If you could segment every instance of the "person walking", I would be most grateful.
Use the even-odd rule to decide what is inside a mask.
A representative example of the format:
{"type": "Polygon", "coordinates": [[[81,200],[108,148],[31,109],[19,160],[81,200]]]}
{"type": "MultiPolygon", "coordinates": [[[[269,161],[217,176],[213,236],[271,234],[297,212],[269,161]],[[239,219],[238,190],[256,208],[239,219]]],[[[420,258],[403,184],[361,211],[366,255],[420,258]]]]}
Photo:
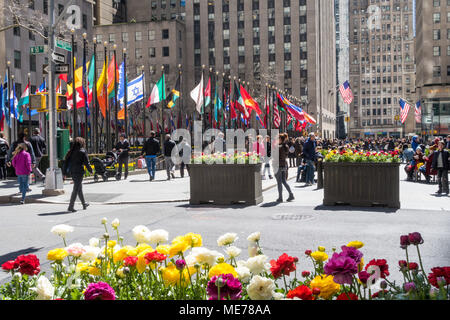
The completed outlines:
{"type": "Polygon", "coordinates": [[[295,149],[295,142],[293,138],[291,138],[288,143],[289,151],[288,157],[289,159],[289,167],[294,167],[295,165],[296,160],[295,149]]]}
{"type": "Polygon", "coordinates": [[[191,153],[191,149],[182,135],[179,139],[178,145],[177,147],[179,151],[179,156],[181,160],[182,158],[180,165],[180,174],[181,178],[184,178],[184,169],[186,168],[189,175],[189,162],[187,163],[184,162],[185,158],[189,159],[190,160],[191,153]],[[186,153],[186,157],[184,157],[185,152],[186,153]]]}
{"type": "Polygon", "coordinates": [[[12,165],[18,178],[19,187],[22,197],[20,203],[24,205],[26,194],[29,188],[29,176],[32,171],[32,166],[31,157],[27,150],[27,145],[24,143],[19,143],[12,155],[12,165]]]}
{"type": "Polygon", "coordinates": [[[114,152],[118,151],[119,152],[118,159],[118,170],[119,180],[121,179],[122,173],[122,168],[124,165],[125,169],[125,173],[124,178],[126,180],[128,176],[128,171],[129,153],[130,145],[127,139],[125,134],[121,134],[118,142],[113,150],[114,152]]]}
{"type": "Polygon", "coordinates": [[[174,180],[175,179],[174,170],[174,163],[172,159],[172,150],[176,147],[176,143],[172,140],[170,135],[166,134],[166,140],[164,144],[164,150],[165,164],[167,175],[167,180],[171,180],[171,176],[174,180]]]}
{"type": "Polygon", "coordinates": [[[66,155],[64,162],[63,169],[63,174],[66,176],[70,174],[74,183],[73,190],[72,192],[68,209],[69,212],[77,212],[74,208],[75,201],[78,196],[82,204],[84,211],[89,205],[85,200],[84,195],[82,189],[82,185],[83,179],[85,172],[85,167],[92,174],[93,172],[88,157],[87,153],[85,149],[85,141],[82,137],[77,137],[73,143],[70,150],[66,155]]]}
{"type": "Polygon", "coordinates": [[[450,153],[444,149],[445,143],[443,140],[438,143],[438,150],[434,152],[433,160],[432,164],[432,168],[438,172],[437,175],[439,189],[436,193],[439,195],[443,193],[448,196],[449,192],[448,175],[448,171],[450,168],[450,153]]]}
{"type": "Polygon", "coordinates": [[[273,179],[273,177],[271,174],[271,169],[270,164],[272,147],[272,143],[270,137],[271,136],[266,136],[266,153],[263,159],[264,161],[264,165],[263,174],[262,172],[263,179],[265,179],[266,173],[267,171],[269,179],[273,179]]]}
{"type": "Polygon", "coordinates": [[[288,135],[284,133],[279,135],[278,147],[279,151],[279,162],[278,166],[279,166],[278,170],[275,175],[277,182],[278,192],[279,196],[276,202],[283,202],[282,191],[284,185],[289,194],[287,201],[289,202],[295,199],[290,187],[287,181],[287,177],[288,165],[287,160],[289,152],[288,135]]]}
{"type": "Polygon", "coordinates": [[[304,145],[303,152],[304,158],[306,161],[306,182],[305,186],[312,186],[314,183],[314,165],[316,154],[316,138],[314,133],[310,133],[308,138],[304,145]]]}
{"type": "Polygon", "coordinates": [[[41,136],[40,135],[40,131],[37,127],[33,131],[33,135],[30,140],[31,145],[32,145],[35,156],[35,165],[33,169],[33,172],[37,178],[41,179],[43,182],[45,179],[45,175],[40,171],[39,166],[40,162],[42,158],[46,153],[47,145],[46,147],[45,139],[41,136]]]}
{"type": "MultiPolygon", "coordinates": [[[[18,139],[12,143],[11,147],[9,150],[7,158],[7,167],[11,166],[11,161],[13,156],[13,152],[17,147],[20,143],[25,143],[27,147],[26,152],[30,153],[32,164],[32,168],[34,169],[36,161],[35,158],[35,154],[32,145],[28,140],[27,142],[26,135],[22,132],[21,131],[18,135],[18,139]]],[[[28,192],[32,191],[28,186],[28,192]]]]}
{"type": "Polygon", "coordinates": [[[297,138],[294,143],[295,151],[296,165],[298,168],[301,164],[302,160],[301,154],[302,156],[303,147],[300,138],[297,138]]]}
{"type": "Polygon", "coordinates": [[[7,168],[6,166],[8,153],[9,149],[9,145],[7,141],[4,138],[4,133],[0,131],[0,180],[6,180],[7,178],[7,168]]]}
{"type": "Polygon", "coordinates": [[[153,130],[150,134],[150,138],[148,138],[145,142],[143,146],[141,158],[145,158],[148,172],[150,177],[150,181],[153,181],[155,179],[156,167],[156,163],[157,157],[160,153],[160,144],[156,138],[155,139],[156,134],[153,130]]]}

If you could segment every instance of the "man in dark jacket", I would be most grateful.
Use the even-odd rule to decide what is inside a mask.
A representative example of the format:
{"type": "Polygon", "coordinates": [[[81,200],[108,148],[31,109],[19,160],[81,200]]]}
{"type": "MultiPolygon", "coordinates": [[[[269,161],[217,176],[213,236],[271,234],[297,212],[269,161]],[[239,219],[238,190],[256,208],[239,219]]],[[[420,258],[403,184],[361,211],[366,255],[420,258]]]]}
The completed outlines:
{"type": "Polygon", "coordinates": [[[146,163],[149,175],[150,175],[150,181],[153,181],[155,179],[156,167],[156,163],[157,157],[161,150],[160,145],[160,143],[155,138],[156,134],[153,130],[150,135],[150,138],[145,141],[142,151],[142,157],[146,156],[145,157],[146,163]]]}
{"type": "Polygon", "coordinates": [[[438,180],[439,189],[437,192],[438,196],[442,193],[449,195],[448,172],[450,166],[449,159],[450,155],[448,151],[444,150],[445,142],[441,140],[438,144],[438,150],[433,153],[433,157],[432,168],[438,172],[437,176],[438,180]]]}
{"type": "Polygon", "coordinates": [[[42,180],[45,180],[45,175],[40,171],[39,166],[40,162],[42,158],[46,153],[47,145],[46,147],[45,139],[41,136],[40,135],[40,131],[37,127],[33,131],[33,135],[30,142],[33,148],[33,150],[35,154],[36,161],[35,166],[33,170],[33,173],[42,180]]]}
{"type": "Polygon", "coordinates": [[[7,172],[6,165],[9,148],[8,142],[4,139],[4,135],[3,132],[0,132],[0,180],[6,180],[7,178],[7,172]]]}
{"type": "Polygon", "coordinates": [[[118,161],[119,169],[119,178],[121,178],[122,174],[122,166],[125,166],[125,174],[124,179],[126,180],[128,175],[128,171],[129,151],[130,145],[127,139],[125,134],[121,134],[118,142],[113,150],[114,152],[119,151],[118,161]]]}
{"type": "Polygon", "coordinates": [[[306,161],[306,182],[305,186],[309,186],[313,185],[314,181],[314,164],[316,152],[316,141],[314,133],[310,133],[308,140],[305,143],[303,148],[303,152],[304,158],[306,161]]]}
{"type": "Polygon", "coordinates": [[[166,140],[164,144],[164,151],[165,163],[167,174],[167,180],[170,180],[171,178],[175,179],[174,170],[174,164],[172,160],[172,150],[176,147],[176,143],[172,140],[170,135],[166,135],[166,140]]]}

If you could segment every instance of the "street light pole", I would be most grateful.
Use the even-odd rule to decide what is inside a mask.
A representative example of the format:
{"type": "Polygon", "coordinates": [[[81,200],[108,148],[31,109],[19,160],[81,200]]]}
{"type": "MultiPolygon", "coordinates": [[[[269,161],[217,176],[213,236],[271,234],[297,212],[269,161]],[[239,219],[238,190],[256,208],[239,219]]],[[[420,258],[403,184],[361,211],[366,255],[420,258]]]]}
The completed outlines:
{"type": "MultiPolygon", "coordinates": [[[[72,137],[73,141],[78,136],[77,109],[76,87],[75,74],[75,42],[74,37],[75,29],[71,29],[71,38],[72,54],[71,58],[72,72],[72,93],[73,103],[72,110],[73,116],[72,137]]],[[[48,59],[50,60],[53,58],[51,57],[48,59]]],[[[50,133],[50,137],[52,136],[50,133]]],[[[49,11],[52,12],[54,11],[49,11]]],[[[50,93],[50,88],[49,91],[50,93]]]]}
{"type": "MultiPolygon", "coordinates": [[[[55,49],[55,41],[54,8],[55,2],[54,0],[50,0],[49,15],[50,20],[49,31],[49,39],[50,49],[48,53],[48,58],[50,67],[50,71],[48,77],[48,90],[49,130],[49,168],[47,169],[45,181],[45,188],[43,191],[43,195],[48,196],[54,196],[64,194],[64,189],[62,173],[61,169],[59,169],[57,161],[56,119],[57,115],[55,100],[54,80],[55,64],[52,58],[52,54],[55,49]]],[[[75,104],[73,108],[77,108],[75,104]]],[[[74,96],[75,92],[73,92],[74,96]]]]}

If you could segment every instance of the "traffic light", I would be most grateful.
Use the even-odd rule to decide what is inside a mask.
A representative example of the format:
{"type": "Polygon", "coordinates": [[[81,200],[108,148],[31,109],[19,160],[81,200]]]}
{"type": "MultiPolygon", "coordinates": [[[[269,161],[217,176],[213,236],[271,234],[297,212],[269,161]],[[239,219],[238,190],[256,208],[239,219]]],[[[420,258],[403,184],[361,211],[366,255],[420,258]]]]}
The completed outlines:
{"type": "Polygon", "coordinates": [[[57,110],[58,112],[62,111],[66,111],[68,110],[67,103],[67,98],[66,96],[61,94],[57,94],[56,97],[56,102],[57,110]]]}
{"type": "MultiPolygon", "coordinates": [[[[47,93],[40,93],[42,94],[30,95],[30,108],[39,112],[48,112],[47,105],[47,93]]],[[[58,112],[65,111],[69,110],[68,109],[67,104],[67,97],[64,95],[60,94],[56,94],[56,108],[58,112]]]]}

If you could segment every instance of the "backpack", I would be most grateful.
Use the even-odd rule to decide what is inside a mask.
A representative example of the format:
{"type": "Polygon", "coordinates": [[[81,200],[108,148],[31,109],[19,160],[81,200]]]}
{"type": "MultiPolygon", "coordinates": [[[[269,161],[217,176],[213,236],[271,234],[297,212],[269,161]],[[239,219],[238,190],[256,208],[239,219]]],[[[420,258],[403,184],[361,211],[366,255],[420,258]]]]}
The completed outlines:
{"type": "Polygon", "coordinates": [[[295,148],[296,147],[292,146],[289,148],[289,152],[291,153],[295,153],[295,148]]]}
{"type": "Polygon", "coordinates": [[[7,144],[5,143],[0,143],[0,157],[3,157],[7,155],[9,149],[7,144]]]}

